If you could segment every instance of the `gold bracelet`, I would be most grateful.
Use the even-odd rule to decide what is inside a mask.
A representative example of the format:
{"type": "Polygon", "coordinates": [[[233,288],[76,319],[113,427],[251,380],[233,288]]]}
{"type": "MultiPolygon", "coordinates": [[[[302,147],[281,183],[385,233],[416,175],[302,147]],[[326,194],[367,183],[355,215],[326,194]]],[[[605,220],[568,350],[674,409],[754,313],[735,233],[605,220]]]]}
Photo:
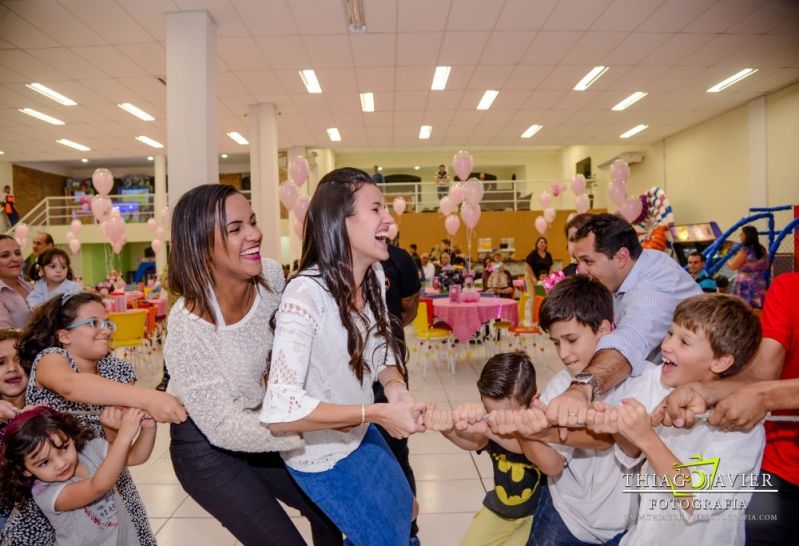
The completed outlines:
{"type": "Polygon", "coordinates": [[[361,420],[360,425],[361,425],[365,424],[366,420],[366,413],[365,404],[362,404],[361,407],[361,420]]]}
{"type": "Polygon", "coordinates": [[[396,379],[396,378],[387,382],[383,387],[384,392],[387,391],[388,387],[395,383],[400,384],[406,387],[407,389],[407,385],[406,382],[402,379],[396,379]]]}

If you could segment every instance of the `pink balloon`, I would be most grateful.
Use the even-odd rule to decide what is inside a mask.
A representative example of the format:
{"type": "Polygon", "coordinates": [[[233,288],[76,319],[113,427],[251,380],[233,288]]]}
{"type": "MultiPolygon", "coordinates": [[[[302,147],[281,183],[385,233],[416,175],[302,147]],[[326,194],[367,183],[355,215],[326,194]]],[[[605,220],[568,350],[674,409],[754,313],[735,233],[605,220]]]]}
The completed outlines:
{"type": "Polygon", "coordinates": [[[76,237],[75,233],[71,231],[67,231],[66,233],[66,237],[67,241],[70,241],[76,238],[76,237]]]}
{"type": "Polygon", "coordinates": [[[110,242],[114,243],[115,242],[121,243],[125,232],[125,224],[123,218],[116,216],[111,216],[106,222],[106,234],[110,242]]]}
{"type": "Polygon", "coordinates": [[[547,223],[550,224],[555,220],[556,216],[556,212],[554,208],[548,207],[550,208],[546,208],[543,212],[543,216],[547,223]]]}
{"type": "Polygon", "coordinates": [[[454,204],[449,196],[445,196],[440,199],[439,205],[439,209],[440,213],[446,217],[454,212],[456,205],[454,204]]]}
{"type": "Polygon", "coordinates": [[[279,199],[284,206],[288,209],[292,209],[296,203],[299,197],[299,191],[297,186],[287,181],[285,181],[279,185],[279,199]]]}
{"type": "Polygon", "coordinates": [[[449,235],[454,236],[459,229],[460,225],[460,220],[457,215],[451,214],[446,217],[444,224],[446,230],[449,235]]]}
{"type": "Polygon", "coordinates": [[[585,176],[581,174],[576,174],[573,178],[571,182],[571,188],[573,192],[576,196],[581,194],[584,192],[586,185],[586,181],[585,176]]]}
{"type": "Polygon", "coordinates": [[[460,215],[464,223],[468,229],[474,229],[479,220],[481,213],[481,209],[479,204],[473,205],[466,203],[461,207],[460,215]]]}
{"type": "Polygon", "coordinates": [[[582,193],[576,197],[575,202],[575,208],[578,213],[584,213],[588,211],[590,207],[590,201],[588,197],[585,193],[582,193]]]}
{"type": "Polygon", "coordinates": [[[539,199],[540,203],[543,208],[547,208],[550,206],[551,198],[549,192],[545,191],[543,191],[539,199]]]}
{"type": "Polygon", "coordinates": [[[92,180],[93,186],[99,195],[103,196],[107,196],[113,187],[113,175],[107,168],[97,168],[92,175],[92,180]]]}
{"type": "Polygon", "coordinates": [[[608,194],[611,201],[618,206],[621,206],[626,199],[627,198],[626,183],[619,183],[611,182],[609,185],[608,194]]]}
{"type": "Polygon", "coordinates": [[[399,229],[396,223],[393,223],[389,225],[387,232],[389,241],[393,241],[397,236],[399,231],[399,229]]]}
{"type": "Polygon", "coordinates": [[[458,151],[453,158],[453,167],[457,175],[461,181],[467,180],[472,171],[473,163],[473,157],[466,151],[458,151]]]}
{"type": "Polygon", "coordinates": [[[160,211],[160,220],[162,225],[167,227],[171,227],[171,209],[167,206],[160,211]]]}
{"type": "Polygon", "coordinates": [[[292,210],[295,214],[297,218],[300,222],[304,222],[310,203],[310,199],[307,197],[302,197],[297,200],[292,210]]]}
{"type": "Polygon", "coordinates": [[[156,238],[151,241],[151,247],[153,251],[157,254],[161,252],[163,245],[162,241],[156,238]]]}
{"type": "Polygon", "coordinates": [[[109,217],[113,207],[111,200],[107,197],[100,195],[94,195],[91,200],[91,210],[97,220],[101,222],[109,217]]]}
{"type": "Polygon", "coordinates": [[[81,248],[81,244],[79,240],[74,238],[69,241],[68,245],[70,249],[73,254],[77,254],[81,248]]]}
{"type": "Polygon", "coordinates": [[[156,229],[154,234],[156,239],[158,239],[162,241],[164,240],[165,232],[164,228],[160,226],[159,225],[156,229]]]}
{"type": "Polygon", "coordinates": [[[308,178],[309,170],[309,165],[307,161],[303,156],[299,155],[291,162],[289,169],[289,176],[297,187],[302,187],[308,178]]]}
{"type": "Polygon", "coordinates": [[[99,223],[102,234],[107,237],[107,230],[106,232],[107,226],[107,220],[104,220],[99,223]]]}
{"type": "Polygon", "coordinates": [[[115,254],[119,254],[124,244],[125,243],[119,242],[112,242],[111,245],[112,249],[115,254]]]}
{"type": "Polygon", "coordinates": [[[15,233],[17,237],[22,238],[26,238],[29,233],[29,227],[27,224],[23,223],[18,223],[16,226],[15,233]]]}
{"type": "Polygon", "coordinates": [[[561,186],[557,183],[553,183],[551,187],[552,191],[552,196],[557,198],[560,194],[561,190],[561,186]]]}
{"type": "Polygon", "coordinates": [[[469,204],[476,205],[480,202],[483,196],[484,192],[483,184],[480,180],[472,178],[465,183],[464,188],[464,201],[469,204]]]}
{"type": "Polygon", "coordinates": [[[155,218],[149,218],[146,223],[148,229],[152,234],[156,234],[155,233],[158,228],[158,224],[155,218]]]}
{"type": "Polygon", "coordinates": [[[449,196],[452,203],[456,207],[462,203],[463,203],[465,197],[463,184],[461,182],[450,184],[449,196]]]}
{"type": "Polygon", "coordinates": [[[642,211],[642,204],[638,197],[632,197],[624,201],[619,210],[620,213],[628,222],[633,223],[640,215],[642,211]]]}
{"type": "Polygon", "coordinates": [[[614,182],[619,183],[626,182],[629,178],[630,174],[630,170],[628,164],[624,161],[620,159],[616,159],[611,165],[610,169],[611,179],[614,182]]]}
{"type": "Polygon", "coordinates": [[[76,219],[71,222],[71,231],[76,234],[78,234],[82,228],[82,223],[80,220],[76,219]]]}
{"type": "Polygon", "coordinates": [[[396,197],[393,201],[393,208],[395,213],[399,216],[403,214],[406,208],[406,201],[402,196],[396,197]]]}
{"type": "Polygon", "coordinates": [[[546,232],[548,225],[546,219],[542,216],[537,216],[534,222],[535,227],[538,232],[542,235],[546,232]]]}
{"type": "Polygon", "coordinates": [[[297,219],[295,219],[293,223],[293,228],[294,232],[298,238],[303,239],[304,222],[297,219]]]}

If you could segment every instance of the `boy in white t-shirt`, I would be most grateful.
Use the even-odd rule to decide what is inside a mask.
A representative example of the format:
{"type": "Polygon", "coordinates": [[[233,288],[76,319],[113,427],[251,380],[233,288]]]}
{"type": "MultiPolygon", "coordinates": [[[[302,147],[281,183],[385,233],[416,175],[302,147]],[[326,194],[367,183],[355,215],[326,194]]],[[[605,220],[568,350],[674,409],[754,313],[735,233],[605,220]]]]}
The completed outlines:
{"type": "MultiPolygon", "coordinates": [[[[611,331],[614,310],[612,295],[603,284],[584,275],[575,275],[557,284],[544,301],[540,310],[539,322],[557,348],[558,354],[566,369],[553,376],[532,408],[518,412],[513,416],[512,427],[529,440],[520,442],[526,456],[538,465],[553,455],[561,459],[563,466],[562,472],[548,476],[549,495],[541,500],[533,519],[533,526],[528,546],[575,546],[618,543],[637,507],[637,495],[624,493],[624,469],[615,455],[608,437],[590,439],[583,430],[570,429],[565,445],[559,444],[557,430],[550,427],[545,417],[546,407],[550,400],[564,391],[578,374],[583,371],[590,361],[600,338],[611,331]]],[[[630,395],[626,380],[612,390],[602,394],[599,399],[614,405],[630,395]]],[[[493,426],[503,418],[499,416],[489,416],[488,422],[495,433],[506,433],[511,427],[502,428],[493,426]]]]}
{"type": "Polygon", "coordinates": [[[634,523],[620,544],[714,544],[735,545],[745,543],[744,516],[746,507],[756,486],[765,439],[762,424],[747,432],[725,432],[702,420],[692,429],[653,427],[652,421],[658,422],[664,412],[660,402],[675,387],[693,381],[705,381],[735,375],[750,361],[760,343],[760,324],[747,304],[737,297],[720,294],[705,294],[687,299],[677,306],[670,331],[662,344],[663,364],[627,381],[635,395],[616,408],[600,404],[588,412],[587,425],[594,430],[609,433],[620,433],[627,442],[619,441],[614,450],[621,461],[640,456],[647,458],[640,474],[630,474],[626,488],[640,492],[640,507],[634,523]],[[650,418],[650,412],[656,408],[655,415],[650,418]]]}

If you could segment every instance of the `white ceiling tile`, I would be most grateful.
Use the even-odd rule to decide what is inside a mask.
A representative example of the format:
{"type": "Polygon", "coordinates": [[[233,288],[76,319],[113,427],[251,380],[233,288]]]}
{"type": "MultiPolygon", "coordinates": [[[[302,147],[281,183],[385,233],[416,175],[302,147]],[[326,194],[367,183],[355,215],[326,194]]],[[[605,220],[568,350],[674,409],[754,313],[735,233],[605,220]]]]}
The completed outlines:
{"type": "MultiPolygon", "coordinates": [[[[652,92],[670,92],[679,91],[690,87],[699,92],[701,85],[696,79],[703,77],[706,69],[702,67],[674,66],[668,69],[650,83],[649,88],[652,92]]],[[[700,89],[703,93],[709,86],[700,89]]]]}
{"type": "Polygon", "coordinates": [[[481,94],[486,90],[491,89],[497,90],[501,89],[503,85],[513,71],[515,67],[511,65],[481,65],[475,68],[467,89],[475,90],[479,90],[481,94]]]}
{"type": "Polygon", "coordinates": [[[327,105],[325,100],[323,94],[307,94],[297,95],[293,97],[294,103],[300,113],[304,115],[307,113],[323,113],[327,114],[327,105]]]}
{"type": "Polygon", "coordinates": [[[396,111],[402,112],[414,110],[424,111],[427,105],[428,91],[399,91],[394,94],[394,107],[396,111]]]}
{"type": "Polygon", "coordinates": [[[86,80],[84,83],[90,87],[93,91],[102,96],[111,103],[116,104],[124,102],[134,102],[141,101],[142,97],[136,92],[119,81],[120,80],[105,78],[107,79],[86,80]]]}
{"type": "Polygon", "coordinates": [[[545,110],[550,108],[559,101],[565,92],[557,90],[548,90],[538,89],[540,90],[533,91],[527,101],[525,102],[524,109],[537,110],[545,110]]]}
{"type": "Polygon", "coordinates": [[[697,34],[682,33],[674,35],[664,43],[650,55],[643,60],[641,64],[659,66],[671,66],[677,64],[687,56],[702,48],[712,41],[716,36],[712,34],[697,34]]]}
{"type": "Polygon", "coordinates": [[[543,80],[547,77],[554,67],[551,65],[546,66],[536,65],[524,65],[516,66],[508,77],[502,89],[515,90],[532,90],[538,87],[543,80]]]}
{"type": "Polygon", "coordinates": [[[463,65],[476,64],[479,60],[483,52],[486,43],[490,34],[489,32],[445,32],[438,63],[440,65],[463,65]]]}
{"type": "Polygon", "coordinates": [[[383,91],[392,92],[394,88],[395,69],[392,67],[370,67],[366,68],[356,67],[356,73],[358,84],[358,89],[362,92],[366,92],[370,91],[375,93],[383,91]]]}
{"type": "Polygon", "coordinates": [[[217,92],[219,97],[241,95],[248,92],[253,95],[279,94],[284,92],[283,86],[274,71],[266,70],[261,70],[257,71],[242,71],[234,73],[218,73],[217,92]]]}
{"type": "MultiPolygon", "coordinates": [[[[518,109],[506,109],[506,110],[495,108],[492,105],[492,108],[484,113],[483,122],[492,125],[505,125],[517,119],[518,117],[518,109]]],[[[527,127],[529,127],[528,123],[527,127]]]]}
{"type": "Polygon", "coordinates": [[[661,4],[666,0],[614,0],[602,13],[594,23],[591,30],[598,31],[619,31],[632,32],[661,4]]]}
{"type": "Polygon", "coordinates": [[[235,38],[219,38],[217,41],[217,51],[219,56],[231,71],[248,71],[263,70],[269,66],[260,49],[252,38],[248,37],[239,37],[235,38]]]}
{"type": "Polygon", "coordinates": [[[546,22],[544,29],[552,31],[581,31],[588,30],[606,8],[610,4],[611,0],[594,0],[590,2],[585,2],[581,0],[561,0],[556,7],[546,22]]]}
{"type": "Polygon", "coordinates": [[[745,51],[748,45],[753,41],[753,37],[749,35],[735,34],[723,34],[718,36],[702,47],[697,49],[693,54],[686,56],[682,63],[691,66],[710,66],[714,65],[731,66],[738,66],[738,62],[734,54],[739,51],[745,51]]]}
{"type": "Polygon", "coordinates": [[[317,69],[324,67],[354,66],[353,58],[351,52],[348,36],[344,35],[334,35],[320,36],[312,35],[303,37],[304,43],[307,51],[313,61],[314,66],[303,67],[317,69]]]}
{"type": "Polygon", "coordinates": [[[23,49],[30,48],[53,47],[60,45],[58,42],[39,29],[4,6],[0,4],[0,34],[5,42],[10,43],[11,47],[15,47],[23,49]]]}
{"type": "Polygon", "coordinates": [[[0,83],[23,83],[30,82],[32,78],[27,77],[8,68],[0,65],[0,83]]]}
{"type": "Polygon", "coordinates": [[[441,33],[427,33],[402,33],[397,35],[397,42],[396,61],[398,66],[420,66],[424,65],[435,66],[438,60],[443,37],[441,33]]]}
{"type": "Polygon", "coordinates": [[[297,25],[288,6],[284,0],[271,0],[267,3],[263,0],[229,0],[252,36],[277,36],[298,33],[297,25]]]}
{"type": "Polygon", "coordinates": [[[297,70],[309,68],[314,68],[311,58],[306,51],[304,42],[300,36],[280,36],[276,37],[258,37],[255,40],[270,68],[292,68],[297,70]]]}
{"type": "Polygon", "coordinates": [[[69,78],[66,74],[54,68],[30,55],[26,52],[21,50],[0,50],[0,65],[8,68],[15,72],[28,78],[32,81],[53,80],[60,80],[69,78]]]}
{"type": "Polygon", "coordinates": [[[502,8],[502,2],[486,2],[483,0],[453,0],[448,19],[447,29],[451,31],[465,31],[488,30],[492,29],[499,15],[502,8]]]}
{"type": "MultiPolygon", "coordinates": [[[[364,114],[364,122],[366,127],[389,127],[393,126],[393,107],[391,111],[383,112],[377,111],[372,113],[364,114]]],[[[390,102],[393,104],[393,95],[390,102]]]]}
{"type": "Polygon", "coordinates": [[[735,51],[735,53],[725,60],[725,64],[731,66],[734,62],[737,66],[758,68],[763,67],[773,67],[777,68],[790,67],[799,67],[799,34],[788,35],[764,36],[755,38],[744,47],[735,51]]]}
{"type": "Polygon", "coordinates": [[[412,91],[429,90],[431,85],[433,71],[433,67],[425,67],[397,66],[395,74],[395,89],[398,91],[412,91]]]}
{"type": "Polygon", "coordinates": [[[363,124],[363,115],[361,111],[361,106],[359,96],[356,92],[350,93],[325,93],[326,98],[328,105],[333,112],[338,112],[348,114],[358,113],[359,124],[363,124]]]}
{"type": "Polygon", "coordinates": [[[527,0],[506,0],[505,4],[497,20],[495,27],[496,30],[537,30],[542,28],[557,4],[559,0],[541,0],[534,2],[527,0]]]}
{"type": "MultiPolygon", "coordinates": [[[[592,65],[559,65],[553,69],[539,87],[539,89],[550,90],[554,89],[559,90],[572,90],[575,85],[591,70],[592,65]]],[[[600,78],[592,87],[597,85],[602,78],[600,78]]]]}
{"type": "Polygon", "coordinates": [[[662,3],[659,8],[655,11],[638,27],[637,31],[652,32],[680,32],[696,18],[713,6],[718,0],[669,0],[662,3]]]}
{"type": "Polygon", "coordinates": [[[355,69],[350,67],[345,68],[326,68],[316,70],[317,76],[325,93],[334,93],[359,92],[355,69]]]}
{"type": "Polygon", "coordinates": [[[76,47],[72,49],[75,53],[107,74],[112,77],[134,77],[147,75],[147,72],[131,60],[115,47],[110,45],[108,46],[76,47]]]}
{"type": "Polygon", "coordinates": [[[85,24],[54,0],[31,0],[22,2],[6,3],[6,6],[22,18],[55,40],[60,44],[68,47],[75,46],[99,45],[107,43],[103,38],[90,27],[85,24]]]}
{"type": "Polygon", "coordinates": [[[461,102],[464,92],[461,90],[456,90],[452,90],[434,91],[430,91],[427,106],[428,111],[432,110],[445,111],[455,110],[461,102]]]}
{"type": "Polygon", "coordinates": [[[558,64],[573,46],[581,38],[581,33],[577,32],[553,32],[543,31],[538,33],[520,62],[525,64],[548,65],[558,64]]]}
{"type": "Polygon", "coordinates": [[[514,64],[518,63],[525,53],[534,37],[535,33],[524,31],[494,31],[490,36],[480,59],[480,64],[514,64]]]}
{"type": "MultiPolygon", "coordinates": [[[[363,113],[359,112],[345,112],[341,111],[333,114],[334,126],[340,129],[344,128],[348,130],[349,138],[359,138],[356,131],[360,129],[362,131],[364,130],[363,113]]],[[[365,137],[365,132],[360,136],[365,137]]]]}
{"type": "Polygon", "coordinates": [[[216,25],[216,32],[219,37],[241,37],[250,35],[248,31],[237,11],[228,0],[172,0],[180,7],[180,11],[207,11],[216,25]]]}
{"type": "Polygon", "coordinates": [[[667,33],[641,33],[637,32],[630,35],[626,38],[612,51],[605,58],[604,64],[608,66],[621,65],[637,65],[644,59],[664,43],[670,39],[672,35],[667,33]]]}
{"type": "Polygon", "coordinates": [[[614,66],[596,83],[600,83],[607,75],[609,84],[602,86],[602,89],[627,92],[627,96],[634,90],[647,91],[649,83],[666,71],[668,67],[660,66],[638,66],[631,68],[626,66],[622,71],[620,66],[614,66]]]}
{"type": "MultiPolygon", "coordinates": [[[[466,89],[472,77],[475,67],[474,65],[459,65],[453,66],[447,84],[447,89],[466,89]]],[[[429,85],[432,85],[432,81],[434,72],[431,70],[429,77],[429,85]]]]}
{"type": "Polygon", "coordinates": [[[531,91],[513,90],[507,90],[503,89],[498,95],[492,105],[489,111],[502,110],[516,110],[522,107],[531,94],[531,91]]]}
{"type": "Polygon", "coordinates": [[[348,22],[345,13],[344,2],[333,1],[323,2],[316,0],[291,0],[288,4],[294,19],[301,28],[302,32],[307,35],[320,35],[341,34],[346,35],[348,22]]]}
{"type": "Polygon", "coordinates": [[[364,11],[367,24],[367,31],[380,33],[384,32],[393,33],[397,31],[397,0],[364,0],[364,11]]]}
{"type": "Polygon", "coordinates": [[[455,110],[446,110],[432,109],[428,108],[424,113],[423,120],[423,124],[435,126],[444,126],[452,123],[452,119],[455,114],[455,110]]]}
{"type": "Polygon", "coordinates": [[[166,48],[159,42],[154,41],[131,44],[120,44],[117,49],[137,64],[148,74],[155,76],[165,76],[166,72],[166,48]]]}
{"type": "Polygon", "coordinates": [[[395,43],[396,39],[394,34],[380,34],[354,33],[349,36],[353,59],[356,66],[386,66],[395,62],[396,53],[395,43]]]}
{"type": "Polygon", "coordinates": [[[422,110],[413,110],[409,109],[404,111],[396,110],[394,117],[394,124],[396,127],[407,126],[413,126],[417,127],[417,132],[418,134],[418,129],[422,124],[426,122],[424,115],[426,113],[422,110]]]}
{"type": "Polygon", "coordinates": [[[451,4],[451,0],[439,0],[432,2],[429,0],[402,0],[396,4],[397,12],[397,32],[439,32],[446,29],[447,22],[451,4]]]}
{"type": "Polygon", "coordinates": [[[727,32],[736,33],[758,34],[773,33],[794,33],[799,26],[799,3],[788,0],[772,0],[768,2],[756,2],[760,7],[739,23],[731,28],[727,32]]]}
{"type": "Polygon", "coordinates": [[[105,0],[59,0],[59,4],[76,17],[90,29],[109,43],[121,44],[142,42],[144,36],[149,37],[146,30],[116,2],[105,0]]]}
{"type": "Polygon", "coordinates": [[[715,4],[695,19],[682,30],[686,32],[722,33],[735,26],[754,12],[763,4],[762,0],[725,0],[715,4]]]}
{"type": "Polygon", "coordinates": [[[628,34],[621,32],[586,32],[581,37],[574,45],[567,55],[559,61],[564,64],[584,64],[589,63],[593,65],[597,65],[601,64],[604,58],[620,44],[623,40],[627,38],[628,34]]]}

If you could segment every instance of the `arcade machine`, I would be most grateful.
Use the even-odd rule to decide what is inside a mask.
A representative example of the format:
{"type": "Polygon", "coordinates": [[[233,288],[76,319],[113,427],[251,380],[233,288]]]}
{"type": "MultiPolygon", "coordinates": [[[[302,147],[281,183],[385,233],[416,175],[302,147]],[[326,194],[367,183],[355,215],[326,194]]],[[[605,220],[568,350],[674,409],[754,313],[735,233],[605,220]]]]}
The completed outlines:
{"type": "MultiPolygon", "coordinates": [[[[722,233],[715,221],[706,223],[690,224],[672,226],[671,231],[673,242],[673,250],[679,262],[683,267],[687,265],[687,260],[690,253],[697,251],[701,252],[712,244],[722,233]]],[[[729,250],[727,247],[722,253],[729,250]]]]}

